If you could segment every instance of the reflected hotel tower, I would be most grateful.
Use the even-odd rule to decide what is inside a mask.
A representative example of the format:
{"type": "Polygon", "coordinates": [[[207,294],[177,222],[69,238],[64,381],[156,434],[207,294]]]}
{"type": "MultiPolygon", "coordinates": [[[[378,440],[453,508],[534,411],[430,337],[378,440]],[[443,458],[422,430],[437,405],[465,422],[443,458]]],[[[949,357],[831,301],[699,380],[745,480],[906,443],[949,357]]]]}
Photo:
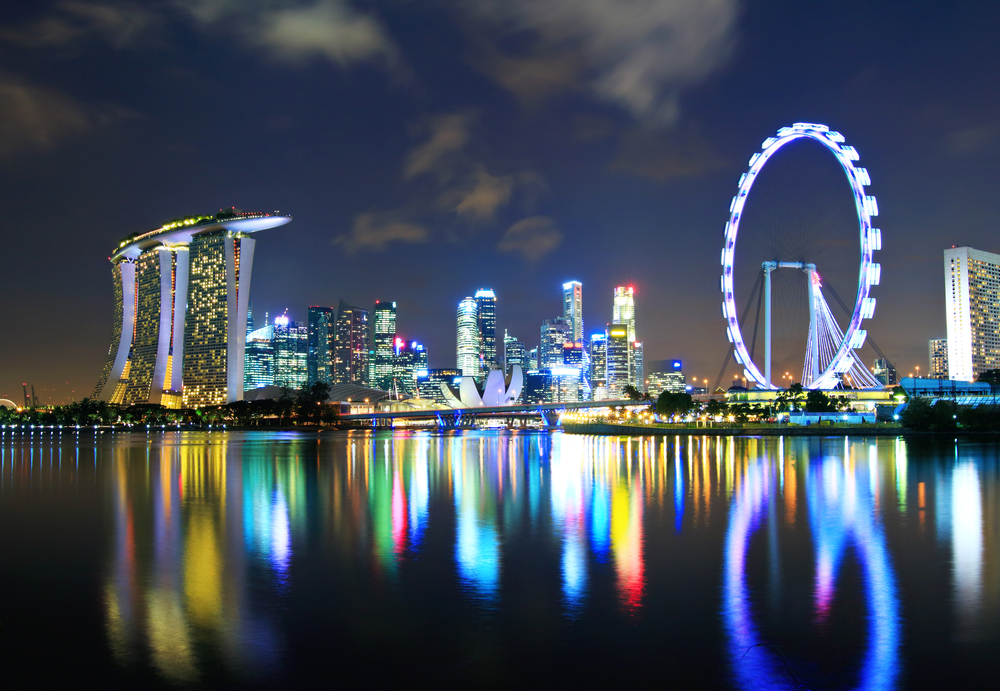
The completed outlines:
{"type": "Polygon", "coordinates": [[[288,223],[291,216],[262,213],[245,213],[231,208],[212,216],[194,216],[172,221],[159,228],[124,238],[111,257],[115,304],[112,341],[105,366],[93,394],[93,399],[128,405],[151,403],[174,407],[198,407],[242,400],[246,319],[255,241],[248,234],[288,223]]]}

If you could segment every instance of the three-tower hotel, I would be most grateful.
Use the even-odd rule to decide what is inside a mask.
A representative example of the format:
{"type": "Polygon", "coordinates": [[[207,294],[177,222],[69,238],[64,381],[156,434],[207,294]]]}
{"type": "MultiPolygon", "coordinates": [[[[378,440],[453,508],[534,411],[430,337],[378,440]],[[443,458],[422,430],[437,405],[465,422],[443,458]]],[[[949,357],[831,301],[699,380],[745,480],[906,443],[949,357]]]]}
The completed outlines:
{"type": "Polygon", "coordinates": [[[231,208],[212,216],[194,216],[173,220],[156,229],[124,238],[110,257],[115,298],[113,336],[105,366],[92,398],[127,405],[152,403],[173,407],[199,407],[242,400],[247,311],[255,241],[248,234],[288,223],[291,216],[263,213],[246,213],[231,208]]]}

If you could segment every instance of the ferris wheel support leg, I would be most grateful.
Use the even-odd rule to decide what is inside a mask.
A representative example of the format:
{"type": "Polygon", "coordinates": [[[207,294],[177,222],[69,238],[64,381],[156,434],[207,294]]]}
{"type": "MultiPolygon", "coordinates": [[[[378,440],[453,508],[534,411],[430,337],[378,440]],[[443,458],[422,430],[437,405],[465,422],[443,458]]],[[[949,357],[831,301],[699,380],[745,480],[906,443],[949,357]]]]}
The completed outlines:
{"type": "Polygon", "coordinates": [[[819,358],[818,317],[817,303],[818,293],[815,284],[815,275],[816,268],[814,264],[807,264],[805,268],[808,278],[808,295],[810,314],[810,326],[811,370],[810,374],[811,378],[810,385],[814,384],[819,377],[819,368],[820,362],[819,358]]]}
{"type": "Polygon", "coordinates": [[[765,282],[765,388],[772,389],[771,364],[772,366],[772,311],[771,272],[776,266],[776,262],[764,262],[762,267],[764,272],[765,282]]]}

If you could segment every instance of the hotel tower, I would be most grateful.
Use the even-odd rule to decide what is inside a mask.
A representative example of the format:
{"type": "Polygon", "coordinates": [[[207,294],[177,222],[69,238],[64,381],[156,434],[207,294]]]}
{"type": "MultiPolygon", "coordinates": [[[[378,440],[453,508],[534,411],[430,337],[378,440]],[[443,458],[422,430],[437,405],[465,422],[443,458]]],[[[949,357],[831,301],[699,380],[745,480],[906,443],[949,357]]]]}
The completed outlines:
{"type": "Polygon", "coordinates": [[[961,381],[973,381],[984,371],[1000,368],[1000,255],[965,247],[944,249],[947,337],[948,378],[961,381]]]}
{"type": "Polygon", "coordinates": [[[288,223],[292,217],[275,214],[244,213],[231,208],[213,216],[196,216],[176,220],[156,229],[124,238],[110,258],[115,298],[112,342],[105,365],[92,398],[127,405],[152,403],[173,407],[197,407],[222,404],[242,399],[246,318],[255,241],[248,234],[288,223]]]}

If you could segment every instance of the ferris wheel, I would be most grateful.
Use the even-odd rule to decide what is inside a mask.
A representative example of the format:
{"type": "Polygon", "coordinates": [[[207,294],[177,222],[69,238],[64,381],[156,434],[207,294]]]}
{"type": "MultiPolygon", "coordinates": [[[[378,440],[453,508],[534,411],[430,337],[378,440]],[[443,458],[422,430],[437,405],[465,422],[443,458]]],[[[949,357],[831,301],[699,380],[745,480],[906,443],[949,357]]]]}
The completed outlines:
{"type": "Polygon", "coordinates": [[[866,169],[855,165],[860,156],[854,147],[846,145],[844,136],[822,124],[796,123],[789,127],[783,127],[762,143],[762,149],[751,157],[748,171],[742,175],[730,206],[730,217],[725,229],[725,244],[721,255],[722,275],[720,284],[723,295],[722,312],[727,322],[727,336],[733,348],[733,357],[743,366],[746,379],[768,389],[776,388],[771,379],[771,273],[778,268],[797,268],[808,274],[810,322],[802,381],[804,387],[812,389],[833,389],[846,376],[862,387],[881,385],[860,361],[855,351],[864,345],[868,333],[861,324],[874,316],[875,298],[870,296],[871,287],[880,283],[881,265],[873,261],[873,253],[881,248],[881,230],[872,226],[872,218],[879,214],[875,197],[867,194],[865,189],[872,182],[866,169]],[[765,344],[764,373],[757,367],[745,343],[735,302],[733,268],[740,221],[749,193],[758,175],[770,158],[782,147],[799,139],[813,139],[834,154],[844,171],[851,187],[857,212],[860,243],[860,261],[857,292],[847,329],[842,331],[823,296],[821,279],[816,265],[804,262],[764,261],[761,266],[765,301],[765,344]]]}

